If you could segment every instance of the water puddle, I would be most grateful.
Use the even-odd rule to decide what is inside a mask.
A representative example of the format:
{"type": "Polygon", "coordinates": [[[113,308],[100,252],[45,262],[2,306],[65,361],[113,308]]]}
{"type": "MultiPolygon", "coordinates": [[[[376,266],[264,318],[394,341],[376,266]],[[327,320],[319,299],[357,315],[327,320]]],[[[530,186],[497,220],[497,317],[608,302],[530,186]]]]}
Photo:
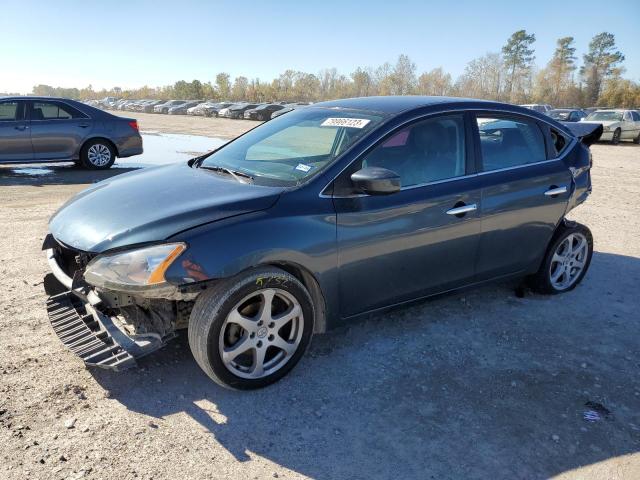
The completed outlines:
{"type": "Polygon", "coordinates": [[[38,176],[47,175],[53,173],[53,170],[48,168],[18,168],[14,169],[14,172],[20,175],[33,176],[38,176]]]}
{"type": "Polygon", "coordinates": [[[186,161],[194,157],[202,154],[219,147],[229,140],[212,137],[208,137],[192,135],[160,133],[151,131],[149,132],[142,132],[144,152],[142,155],[120,159],[116,159],[115,168],[132,168],[186,161]]]}

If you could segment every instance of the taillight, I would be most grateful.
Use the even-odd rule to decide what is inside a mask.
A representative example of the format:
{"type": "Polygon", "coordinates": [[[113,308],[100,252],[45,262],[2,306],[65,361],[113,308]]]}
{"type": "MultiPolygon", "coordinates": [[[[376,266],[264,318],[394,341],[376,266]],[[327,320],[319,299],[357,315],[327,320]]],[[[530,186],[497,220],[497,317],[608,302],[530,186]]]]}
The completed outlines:
{"type": "Polygon", "coordinates": [[[139,128],[136,120],[135,120],[128,122],[128,125],[133,129],[137,131],[139,131],[139,128]]]}

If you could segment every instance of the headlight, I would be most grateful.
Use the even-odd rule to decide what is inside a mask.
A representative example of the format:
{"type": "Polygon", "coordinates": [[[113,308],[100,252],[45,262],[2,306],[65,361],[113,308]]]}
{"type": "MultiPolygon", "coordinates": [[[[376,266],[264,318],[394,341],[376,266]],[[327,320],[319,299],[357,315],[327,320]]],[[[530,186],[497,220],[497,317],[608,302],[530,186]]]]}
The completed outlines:
{"type": "Polygon", "coordinates": [[[98,256],[89,263],[84,274],[85,280],[93,286],[122,291],[138,290],[160,286],[166,283],[164,274],[173,261],[186,249],[186,245],[182,243],[172,243],[152,246],[110,255],[98,256]]]}

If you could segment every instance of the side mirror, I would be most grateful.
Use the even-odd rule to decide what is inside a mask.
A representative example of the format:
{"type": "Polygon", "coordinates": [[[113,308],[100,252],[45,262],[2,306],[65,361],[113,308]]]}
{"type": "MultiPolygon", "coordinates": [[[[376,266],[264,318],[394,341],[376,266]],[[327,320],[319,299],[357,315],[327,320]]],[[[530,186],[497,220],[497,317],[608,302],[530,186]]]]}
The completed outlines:
{"type": "Polygon", "coordinates": [[[356,188],[363,193],[371,195],[385,195],[394,193],[399,191],[401,187],[401,183],[400,176],[396,173],[387,169],[379,167],[366,167],[356,172],[351,175],[351,180],[356,188]]]}

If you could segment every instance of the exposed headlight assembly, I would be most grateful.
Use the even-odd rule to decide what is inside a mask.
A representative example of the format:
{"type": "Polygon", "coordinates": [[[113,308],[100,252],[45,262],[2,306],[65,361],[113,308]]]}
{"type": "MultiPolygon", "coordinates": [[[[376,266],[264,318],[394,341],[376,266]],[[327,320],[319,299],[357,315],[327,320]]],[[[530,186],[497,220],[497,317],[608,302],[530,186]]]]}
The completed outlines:
{"type": "Polygon", "coordinates": [[[167,285],[164,275],[166,271],[173,262],[186,248],[185,243],[171,243],[167,244],[156,245],[133,250],[98,256],[88,264],[83,277],[87,282],[95,287],[126,292],[146,290],[162,287],[167,285]]]}

